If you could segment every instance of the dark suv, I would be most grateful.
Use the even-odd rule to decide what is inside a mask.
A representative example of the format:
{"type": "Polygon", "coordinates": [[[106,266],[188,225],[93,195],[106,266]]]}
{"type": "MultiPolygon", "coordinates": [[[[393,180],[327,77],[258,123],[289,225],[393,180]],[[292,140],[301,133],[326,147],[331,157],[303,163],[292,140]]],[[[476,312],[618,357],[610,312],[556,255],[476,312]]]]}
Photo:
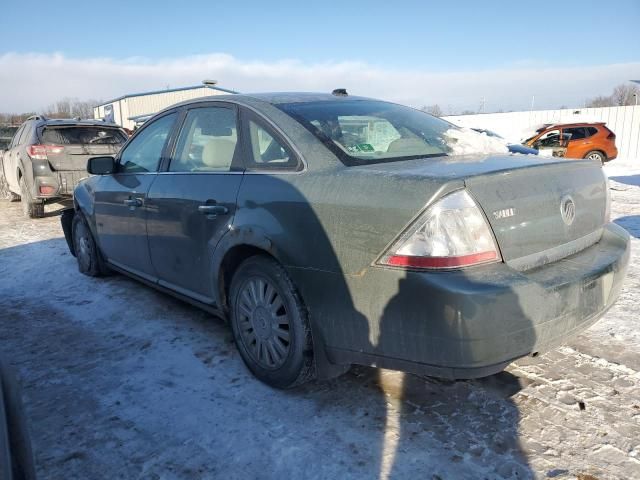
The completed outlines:
{"type": "Polygon", "coordinates": [[[8,189],[13,200],[21,200],[25,214],[32,218],[43,217],[45,203],[72,196],[75,185],[83,178],[87,176],[86,167],[88,158],[98,155],[115,155],[128,138],[126,133],[117,125],[95,120],[65,119],[48,119],[42,116],[32,116],[17,131],[1,159],[1,166],[8,189]]]}

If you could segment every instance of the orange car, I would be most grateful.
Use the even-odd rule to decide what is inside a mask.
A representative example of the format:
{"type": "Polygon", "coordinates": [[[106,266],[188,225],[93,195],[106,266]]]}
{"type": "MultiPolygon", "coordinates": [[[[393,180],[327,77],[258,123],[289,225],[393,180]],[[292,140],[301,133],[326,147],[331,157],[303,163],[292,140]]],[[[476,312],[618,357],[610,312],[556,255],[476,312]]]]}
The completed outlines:
{"type": "Polygon", "coordinates": [[[615,134],[602,123],[574,123],[572,124],[550,124],[538,129],[535,135],[524,142],[525,145],[539,150],[541,155],[548,154],[559,157],[576,158],[586,158],[599,160],[603,163],[615,159],[618,153],[615,143],[615,134]]]}

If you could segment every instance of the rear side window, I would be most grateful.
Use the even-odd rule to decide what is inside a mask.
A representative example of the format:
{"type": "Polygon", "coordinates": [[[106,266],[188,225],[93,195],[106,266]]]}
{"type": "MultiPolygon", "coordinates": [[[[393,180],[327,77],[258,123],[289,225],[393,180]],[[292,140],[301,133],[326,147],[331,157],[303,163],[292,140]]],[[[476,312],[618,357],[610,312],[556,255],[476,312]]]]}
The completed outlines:
{"type": "Polygon", "coordinates": [[[28,123],[26,123],[22,131],[18,140],[18,145],[23,145],[29,138],[30,134],[32,130],[32,125],[28,123]]]}
{"type": "Polygon", "coordinates": [[[254,170],[283,170],[298,169],[299,163],[296,157],[286,144],[278,138],[276,134],[272,130],[265,126],[256,118],[252,116],[248,122],[250,142],[252,154],[250,158],[249,169],[254,170]]]}
{"type": "Polygon", "coordinates": [[[158,119],[145,126],[131,141],[122,152],[120,159],[120,166],[119,171],[125,173],[133,173],[156,172],[163,151],[176,118],[176,113],[174,112],[158,119]]]}
{"type": "Polygon", "coordinates": [[[10,148],[16,147],[19,143],[20,135],[21,137],[23,130],[24,132],[25,125],[22,125],[16,132],[14,135],[12,140],[10,144],[10,148]]]}
{"type": "Polygon", "coordinates": [[[222,107],[206,107],[189,110],[180,134],[174,156],[169,167],[170,172],[203,172],[230,171],[235,154],[238,141],[236,114],[234,109],[222,107]]]}
{"type": "Polygon", "coordinates": [[[59,145],[76,144],[93,144],[97,145],[102,144],[120,145],[126,142],[126,137],[120,130],[113,128],[105,128],[90,126],[72,126],[68,127],[44,127],[41,135],[43,144],[55,144],[59,145]]]}
{"type": "Polygon", "coordinates": [[[598,133],[598,132],[597,128],[593,127],[587,127],[586,129],[587,133],[586,137],[590,137],[598,133]]]}
{"type": "Polygon", "coordinates": [[[583,127],[576,127],[572,128],[565,128],[563,129],[563,133],[568,136],[568,140],[572,141],[586,138],[585,128],[583,127]]]}

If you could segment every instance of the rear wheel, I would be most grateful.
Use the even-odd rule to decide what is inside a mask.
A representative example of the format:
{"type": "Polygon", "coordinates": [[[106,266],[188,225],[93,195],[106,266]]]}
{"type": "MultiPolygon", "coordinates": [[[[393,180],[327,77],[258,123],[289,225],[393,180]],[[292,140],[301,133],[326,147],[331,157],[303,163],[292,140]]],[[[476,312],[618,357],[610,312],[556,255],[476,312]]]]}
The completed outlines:
{"type": "Polygon", "coordinates": [[[606,160],[606,157],[602,152],[598,151],[591,151],[586,154],[584,158],[586,159],[597,160],[601,162],[603,165],[606,160]]]}
{"type": "Polygon", "coordinates": [[[82,214],[78,212],[73,218],[72,227],[72,235],[74,248],[79,271],[84,274],[90,276],[99,276],[106,275],[109,271],[104,262],[96,244],[90,229],[82,214]]]}
{"type": "Polygon", "coordinates": [[[19,179],[19,184],[21,193],[20,197],[22,205],[23,212],[27,217],[32,218],[40,218],[44,217],[44,203],[34,200],[26,184],[24,177],[19,179]]]}
{"type": "Polygon", "coordinates": [[[230,291],[230,310],[231,324],[235,341],[243,360],[254,375],[262,381],[276,388],[290,388],[312,379],[315,375],[310,328],[307,317],[307,312],[293,283],[282,266],[267,256],[258,255],[251,257],[243,262],[233,276],[230,291]]]}

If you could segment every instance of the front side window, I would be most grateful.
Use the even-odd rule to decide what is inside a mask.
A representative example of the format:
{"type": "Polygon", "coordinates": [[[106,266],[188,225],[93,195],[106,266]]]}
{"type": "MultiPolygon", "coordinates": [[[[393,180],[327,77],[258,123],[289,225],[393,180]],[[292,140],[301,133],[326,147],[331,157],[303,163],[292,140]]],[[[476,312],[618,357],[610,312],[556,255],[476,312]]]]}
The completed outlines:
{"type": "Polygon", "coordinates": [[[340,100],[282,104],[276,106],[299,122],[309,130],[340,158],[346,165],[358,165],[417,158],[465,154],[505,153],[508,151],[503,141],[466,129],[461,129],[441,119],[411,108],[386,102],[370,100],[340,100]]]}
{"type": "Polygon", "coordinates": [[[561,140],[560,131],[556,129],[557,130],[552,130],[547,132],[540,136],[540,138],[534,143],[538,148],[551,147],[556,147],[561,145],[561,140]]]}
{"type": "Polygon", "coordinates": [[[120,166],[119,171],[125,173],[133,173],[156,172],[162,153],[176,118],[176,112],[164,116],[152,122],[136,135],[123,151],[120,158],[120,166]]]}
{"type": "Polygon", "coordinates": [[[295,169],[298,165],[298,161],[291,151],[268,130],[253,120],[249,120],[249,131],[252,153],[252,161],[250,167],[252,170],[273,169],[295,169]]]}
{"type": "Polygon", "coordinates": [[[230,171],[238,142],[236,114],[234,109],[222,107],[206,107],[189,110],[180,134],[174,156],[169,167],[169,171],[176,172],[203,172],[230,171]]]}

